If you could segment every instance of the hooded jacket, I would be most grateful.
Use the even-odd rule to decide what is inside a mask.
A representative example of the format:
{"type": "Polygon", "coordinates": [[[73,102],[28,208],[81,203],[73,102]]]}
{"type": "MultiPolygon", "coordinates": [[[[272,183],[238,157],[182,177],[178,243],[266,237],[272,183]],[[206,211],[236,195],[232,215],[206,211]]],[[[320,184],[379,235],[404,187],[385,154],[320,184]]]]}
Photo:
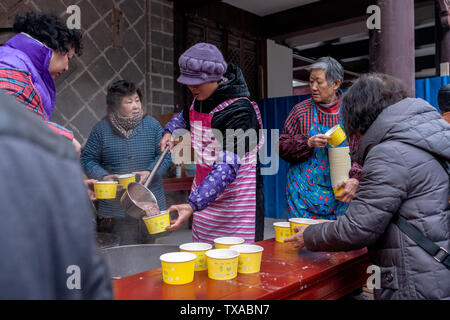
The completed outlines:
{"type": "Polygon", "coordinates": [[[36,300],[113,299],[112,285],[109,273],[96,244],[92,207],[83,182],[81,169],[74,149],[65,139],[53,133],[40,122],[35,116],[21,108],[19,103],[13,97],[0,93],[0,105],[2,112],[0,119],[0,161],[0,174],[9,182],[0,184],[0,256],[0,300],[36,300]],[[79,286],[75,278],[78,273],[79,286]]]}
{"type": "Polygon", "coordinates": [[[372,124],[361,140],[356,155],[357,161],[363,165],[359,187],[344,217],[340,217],[336,222],[316,225],[307,228],[303,234],[306,247],[314,251],[348,251],[368,247],[372,262],[381,268],[381,288],[374,291],[376,299],[400,299],[405,300],[428,299],[450,299],[450,272],[445,266],[434,259],[405,234],[392,222],[392,218],[399,214],[433,242],[449,251],[450,247],[450,209],[448,200],[449,190],[449,176],[436,157],[449,161],[450,157],[450,125],[445,122],[437,111],[424,100],[407,98],[385,109],[372,124]]]}

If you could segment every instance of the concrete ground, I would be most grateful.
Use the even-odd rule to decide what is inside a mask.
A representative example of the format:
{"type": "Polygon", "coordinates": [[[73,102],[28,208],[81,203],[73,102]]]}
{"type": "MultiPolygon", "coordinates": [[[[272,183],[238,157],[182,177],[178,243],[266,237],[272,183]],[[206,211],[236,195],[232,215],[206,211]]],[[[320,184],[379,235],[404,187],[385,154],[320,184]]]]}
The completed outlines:
{"type": "MultiPolygon", "coordinates": [[[[181,244],[185,243],[192,242],[192,231],[188,227],[188,223],[185,223],[180,229],[174,232],[161,234],[157,239],[156,238],[154,244],[181,244]]],[[[275,237],[274,233],[273,224],[274,222],[285,221],[284,219],[265,218],[264,233],[264,239],[269,239],[275,237]]]]}

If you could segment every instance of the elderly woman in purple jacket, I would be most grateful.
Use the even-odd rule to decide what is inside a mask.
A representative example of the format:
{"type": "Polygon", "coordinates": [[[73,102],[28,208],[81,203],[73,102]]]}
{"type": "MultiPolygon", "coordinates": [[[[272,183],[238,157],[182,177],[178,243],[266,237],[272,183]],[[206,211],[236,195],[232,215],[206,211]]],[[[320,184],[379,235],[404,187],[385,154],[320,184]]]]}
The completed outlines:
{"type": "MultiPolygon", "coordinates": [[[[63,21],[54,15],[46,13],[30,12],[25,15],[16,15],[13,29],[17,34],[0,47],[0,88],[17,97],[26,92],[30,93],[18,101],[26,104],[29,109],[37,113],[42,120],[50,120],[55,106],[56,90],[54,80],[69,68],[69,62],[75,54],[80,55],[82,47],[81,40],[83,35],[77,30],[70,30],[63,21]]],[[[73,133],[55,124],[51,124],[52,129],[72,140],[76,150],[80,151],[81,146],[73,137],[73,133]]]]}

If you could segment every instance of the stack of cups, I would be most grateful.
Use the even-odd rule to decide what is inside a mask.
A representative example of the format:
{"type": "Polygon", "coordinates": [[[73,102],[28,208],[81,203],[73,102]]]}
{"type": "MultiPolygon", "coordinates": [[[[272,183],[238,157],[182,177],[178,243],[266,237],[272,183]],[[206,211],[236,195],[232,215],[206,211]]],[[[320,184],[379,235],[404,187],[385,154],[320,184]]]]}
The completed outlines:
{"type": "Polygon", "coordinates": [[[351,164],[350,153],[349,147],[343,147],[339,148],[329,148],[328,151],[330,166],[331,182],[335,196],[338,196],[343,190],[343,188],[337,189],[338,184],[345,180],[349,178],[349,172],[351,168],[351,164]]]}

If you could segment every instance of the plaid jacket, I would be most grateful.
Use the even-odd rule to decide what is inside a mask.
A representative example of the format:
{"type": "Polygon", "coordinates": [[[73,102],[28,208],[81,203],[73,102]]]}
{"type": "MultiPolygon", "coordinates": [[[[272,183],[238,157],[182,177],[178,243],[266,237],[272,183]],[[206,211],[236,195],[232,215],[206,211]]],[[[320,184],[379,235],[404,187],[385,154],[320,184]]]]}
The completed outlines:
{"type": "Polygon", "coordinates": [[[0,71],[0,90],[3,90],[12,95],[20,102],[25,105],[27,109],[33,112],[49,127],[55,132],[66,137],[72,141],[74,137],[73,132],[55,123],[50,122],[42,105],[42,101],[31,80],[31,75],[26,71],[8,68],[2,68],[0,71]]]}

